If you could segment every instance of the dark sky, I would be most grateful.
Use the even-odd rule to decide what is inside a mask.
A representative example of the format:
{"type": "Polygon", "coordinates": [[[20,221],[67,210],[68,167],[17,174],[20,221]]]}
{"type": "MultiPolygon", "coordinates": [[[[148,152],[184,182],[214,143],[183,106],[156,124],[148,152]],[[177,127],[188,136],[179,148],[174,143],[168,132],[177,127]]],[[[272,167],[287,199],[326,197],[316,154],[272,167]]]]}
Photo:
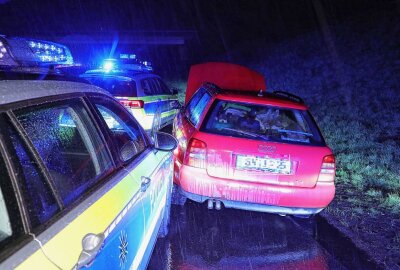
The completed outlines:
{"type": "MultiPolygon", "coordinates": [[[[223,36],[229,41],[258,38],[263,37],[268,38],[296,34],[318,26],[316,19],[312,0],[219,0],[195,0],[151,1],[146,0],[134,1],[100,0],[41,0],[10,0],[0,5],[0,28],[3,33],[10,35],[47,35],[81,33],[93,33],[111,31],[154,31],[177,30],[194,30],[199,32],[201,36],[209,35],[213,38],[223,36]]],[[[328,17],[333,21],[340,19],[350,14],[373,7],[380,3],[389,1],[381,0],[370,1],[364,0],[320,0],[328,17]]]]}
{"type": "MultiPolygon", "coordinates": [[[[149,36],[170,35],[188,34],[191,38],[180,53],[188,57],[223,54],[233,49],[240,43],[254,41],[268,43],[279,42],[310,31],[318,30],[320,26],[315,10],[315,2],[319,2],[329,24],[334,24],[348,17],[361,12],[370,12],[393,0],[172,0],[168,1],[130,0],[123,1],[113,0],[9,0],[0,0],[0,34],[38,38],[56,41],[60,41],[62,36],[77,35],[84,35],[90,37],[103,37],[109,42],[105,50],[109,50],[113,39],[116,35],[125,36],[145,35],[149,36]]],[[[143,51],[143,46],[133,48],[143,51]]],[[[84,55],[89,55],[86,51],[82,50],[84,55]]],[[[158,49],[159,54],[165,54],[158,49]]],[[[152,48],[148,45],[145,49],[152,48]]]]}

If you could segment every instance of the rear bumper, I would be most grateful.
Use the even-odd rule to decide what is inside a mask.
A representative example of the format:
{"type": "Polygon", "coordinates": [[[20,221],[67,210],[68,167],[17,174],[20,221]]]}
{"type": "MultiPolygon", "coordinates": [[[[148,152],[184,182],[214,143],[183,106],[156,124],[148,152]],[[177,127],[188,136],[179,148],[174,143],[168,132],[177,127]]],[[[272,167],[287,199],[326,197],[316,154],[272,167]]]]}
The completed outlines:
{"type": "Polygon", "coordinates": [[[295,214],[314,214],[319,212],[327,206],[334,199],[335,189],[334,183],[318,183],[312,188],[307,188],[256,183],[210,177],[205,170],[183,165],[180,167],[179,177],[176,182],[180,187],[180,192],[189,198],[195,201],[200,202],[210,199],[214,199],[222,201],[226,207],[276,213],[295,214]]]}
{"type": "MultiPolygon", "coordinates": [[[[273,205],[260,204],[238,201],[218,200],[222,202],[225,208],[232,208],[246,210],[262,212],[282,214],[299,215],[308,215],[317,214],[325,208],[307,208],[285,207],[273,205]]],[[[179,186],[179,192],[191,200],[202,203],[206,200],[211,199],[215,200],[215,198],[208,197],[191,193],[185,191],[179,186]]]]}

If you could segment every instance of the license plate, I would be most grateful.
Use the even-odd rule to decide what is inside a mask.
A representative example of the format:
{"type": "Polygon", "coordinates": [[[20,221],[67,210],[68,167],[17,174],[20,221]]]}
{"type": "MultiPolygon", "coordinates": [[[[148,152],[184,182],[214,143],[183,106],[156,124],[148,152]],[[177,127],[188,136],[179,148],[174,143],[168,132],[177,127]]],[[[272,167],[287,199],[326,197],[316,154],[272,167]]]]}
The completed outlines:
{"type": "Polygon", "coordinates": [[[273,158],[264,158],[251,156],[247,156],[237,155],[236,162],[236,168],[241,169],[254,170],[258,170],[267,171],[272,173],[287,174],[291,174],[291,163],[289,160],[273,158]]]}

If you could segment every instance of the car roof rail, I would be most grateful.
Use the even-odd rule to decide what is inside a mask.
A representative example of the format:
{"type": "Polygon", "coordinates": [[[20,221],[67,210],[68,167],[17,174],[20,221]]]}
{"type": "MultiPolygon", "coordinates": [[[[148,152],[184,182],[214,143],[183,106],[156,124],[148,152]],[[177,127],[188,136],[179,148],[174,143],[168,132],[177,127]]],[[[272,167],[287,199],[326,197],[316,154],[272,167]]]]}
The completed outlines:
{"type": "Polygon", "coordinates": [[[281,91],[274,91],[273,94],[277,95],[298,103],[303,103],[304,105],[304,100],[298,96],[290,93],[289,92],[281,91]]]}

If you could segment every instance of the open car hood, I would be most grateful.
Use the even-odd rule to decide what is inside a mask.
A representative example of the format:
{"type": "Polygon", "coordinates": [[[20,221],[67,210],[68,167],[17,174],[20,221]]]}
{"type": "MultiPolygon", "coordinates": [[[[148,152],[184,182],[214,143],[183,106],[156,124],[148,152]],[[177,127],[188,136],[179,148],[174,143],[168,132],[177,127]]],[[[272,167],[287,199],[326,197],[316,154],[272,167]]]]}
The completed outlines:
{"type": "Polygon", "coordinates": [[[214,62],[210,62],[201,64],[192,65],[190,69],[187,87],[186,91],[185,104],[187,103],[195,92],[202,84],[207,82],[216,84],[218,86],[223,89],[249,91],[253,91],[266,90],[266,83],[264,77],[259,73],[246,67],[230,63],[214,62]]]}

